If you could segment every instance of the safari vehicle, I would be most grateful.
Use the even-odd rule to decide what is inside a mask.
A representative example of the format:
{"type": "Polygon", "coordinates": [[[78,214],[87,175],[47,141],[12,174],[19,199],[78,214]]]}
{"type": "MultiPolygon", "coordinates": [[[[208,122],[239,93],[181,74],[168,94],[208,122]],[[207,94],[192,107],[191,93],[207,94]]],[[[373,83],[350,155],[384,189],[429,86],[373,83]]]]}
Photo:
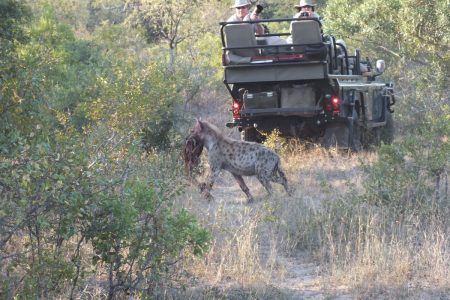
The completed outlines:
{"type": "MultiPolygon", "coordinates": [[[[374,68],[369,60],[363,61],[359,50],[355,50],[354,55],[349,55],[344,42],[338,43],[332,35],[322,35],[321,25],[317,19],[312,18],[290,19],[292,18],[220,23],[223,55],[224,82],[232,98],[232,121],[226,124],[229,128],[237,127],[241,134],[242,139],[249,141],[262,141],[265,134],[277,128],[283,136],[307,139],[318,142],[327,147],[334,146],[358,151],[364,146],[374,143],[390,143],[393,137],[392,107],[395,103],[392,84],[379,81],[376,77],[384,73],[384,60],[378,60],[374,68]],[[284,23],[285,32],[269,33],[262,35],[254,35],[253,23],[259,22],[270,23],[284,23]],[[274,36],[277,45],[270,44],[274,36]],[[288,39],[290,43],[279,43],[288,39]]],[[[283,24],[276,27],[281,29],[283,24]]]]}

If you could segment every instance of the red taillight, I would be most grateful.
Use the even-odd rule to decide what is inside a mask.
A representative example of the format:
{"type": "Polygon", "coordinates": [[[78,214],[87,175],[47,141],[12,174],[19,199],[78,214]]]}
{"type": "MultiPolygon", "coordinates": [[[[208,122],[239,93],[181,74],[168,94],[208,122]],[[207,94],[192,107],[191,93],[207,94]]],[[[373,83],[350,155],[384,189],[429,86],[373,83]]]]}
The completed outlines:
{"type": "Polygon", "coordinates": [[[335,113],[339,113],[340,111],[340,102],[341,102],[339,97],[337,96],[332,96],[329,101],[329,102],[326,106],[326,110],[335,113]]]}
{"type": "Polygon", "coordinates": [[[235,99],[233,101],[232,107],[233,117],[240,117],[241,103],[239,100],[235,99]]]}
{"type": "Polygon", "coordinates": [[[331,101],[333,105],[339,104],[340,101],[338,97],[337,96],[333,96],[335,97],[332,97],[331,101]]]}

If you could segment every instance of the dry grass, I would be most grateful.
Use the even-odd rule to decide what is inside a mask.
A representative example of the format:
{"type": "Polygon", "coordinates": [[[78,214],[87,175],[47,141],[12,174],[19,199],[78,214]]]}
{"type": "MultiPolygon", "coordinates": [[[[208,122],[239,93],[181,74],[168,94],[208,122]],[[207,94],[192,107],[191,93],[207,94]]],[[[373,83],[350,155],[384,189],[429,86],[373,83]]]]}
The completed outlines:
{"type": "Polygon", "coordinates": [[[257,226],[260,222],[260,217],[249,210],[245,210],[239,213],[236,220],[226,220],[230,215],[226,216],[223,210],[219,208],[219,213],[215,216],[218,223],[214,225],[215,229],[218,234],[224,237],[220,240],[216,239],[206,259],[208,263],[203,265],[202,272],[204,272],[213,284],[225,281],[234,281],[242,287],[252,285],[262,281],[266,281],[268,273],[260,258],[260,254],[258,235],[256,231],[257,226]],[[226,228],[229,224],[222,224],[223,221],[232,222],[235,226],[226,228]]]}
{"type": "Polygon", "coordinates": [[[375,291],[388,292],[393,290],[402,293],[407,293],[430,289],[437,290],[448,290],[450,286],[449,268],[450,264],[448,232],[444,233],[442,224],[421,224],[419,220],[400,220],[386,224],[382,214],[376,211],[370,211],[359,215],[349,221],[354,222],[354,226],[343,226],[333,233],[328,230],[322,249],[322,257],[327,268],[329,279],[341,285],[347,285],[357,292],[363,294],[375,291]]]}
{"type": "Polygon", "coordinates": [[[377,160],[374,153],[339,153],[314,146],[296,143],[281,157],[290,183],[295,189],[294,196],[288,197],[279,185],[275,186],[276,194],[272,197],[268,197],[260,184],[254,178],[245,178],[256,197],[256,203],[246,205],[244,195],[231,177],[224,173],[212,191],[216,201],[208,203],[193,189],[186,194],[183,205],[198,216],[201,222],[211,230],[213,239],[210,251],[204,259],[192,258],[183,266],[199,280],[204,289],[219,289],[210,299],[222,297],[226,298],[291,299],[318,296],[335,296],[345,294],[351,297],[372,298],[395,298],[399,297],[449,295],[450,283],[450,252],[449,229],[446,222],[429,220],[422,222],[413,216],[404,216],[400,219],[395,218],[381,208],[353,205],[351,198],[362,189],[363,175],[359,163],[377,160]],[[306,258],[317,267],[315,275],[307,274],[309,279],[302,278],[302,269],[293,276],[292,266],[294,258],[300,256],[303,263],[306,258]],[[291,290],[279,283],[284,281],[292,284],[291,290]],[[236,290],[245,291],[245,296],[237,296],[236,290]]]}
{"type": "MultiPolygon", "coordinates": [[[[237,289],[243,290],[257,288],[260,292],[268,285],[274,269],[276,249],[270,249],[270,240],[261,240],[260,227],[264,223],[265,213],[260,207],[247,206],[243,197],[238,202],[231,200],[226,201],[218,200],[215,192],[216,202],[208,203],[200,196],[190,199],[188,205],[194,210],[201,220],[212,232],[214,239],[211,245],[209,253],[203,258],[193,257],[186,262],[185,266],[190,272],[200,279],[205,286],[216,287],[224,290],[237,289]],[[266,254],[261,255],[262,251],[266,254]]],[[[233,191],[235,194],[240,191],[233,191]]]]}

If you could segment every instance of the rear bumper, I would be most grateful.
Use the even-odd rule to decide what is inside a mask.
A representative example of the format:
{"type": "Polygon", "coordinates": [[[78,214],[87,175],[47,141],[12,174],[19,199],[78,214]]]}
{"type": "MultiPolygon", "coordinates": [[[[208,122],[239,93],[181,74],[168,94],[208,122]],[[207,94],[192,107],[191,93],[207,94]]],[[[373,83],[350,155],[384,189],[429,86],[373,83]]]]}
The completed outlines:
{"type": "Polygon", "coordinates": [[[305,107],[301,108],[275,108],[253,109],[241,109],[241,117],[252,117],[273,116],[290,116],[309,117],[313,117],[319,115],[323,110],[322,108],[312,107],[305,107]]]}
{"type": "Polygon", "coordinates": [[[332,124],[347,124],[351,121],[346,117],[332,116],[324,114],[322,110],[316,108],[302,110],[285,108],[283,109],[277,108],[279,109],[257,109],[245,110],[245,114],[241,112],[241,116],[238,118],[233,118],[232,121],[226,123],[227,128],[232,128],[236,127],[240,130],[244,128],[253,127],[264,129],[285,128],[299,126],[300,123],[302,127],[306,127],[315,132],[320,131],[332,124]]]}

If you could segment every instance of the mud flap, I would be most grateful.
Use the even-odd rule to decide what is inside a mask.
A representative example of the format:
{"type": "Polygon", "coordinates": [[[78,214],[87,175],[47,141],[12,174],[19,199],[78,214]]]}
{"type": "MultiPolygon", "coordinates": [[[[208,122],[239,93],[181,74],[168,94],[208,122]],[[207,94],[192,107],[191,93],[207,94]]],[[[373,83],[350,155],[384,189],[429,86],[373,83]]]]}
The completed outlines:
{"type": "Polygon", "coordinates": [[[324,136],[320,138],[319,142],[322,146],[326,148],[330,148],[335,147],[339,149],[347,149],[350,147],[349,142],[349,129],[347,124],[343,123],[332,123],[334,124],[329,124],[325,130],[324,136]]]}
{"type": "Polygon", "coordinates": [[[355,151],[359,151],[363,148],[361,143],[362,139],[361,130],[361,125],[359,119],[358,113],[354,110],[353,109],[352,117],[348,118],[349,138],[349,145],[351,150],[355,151]]]}

